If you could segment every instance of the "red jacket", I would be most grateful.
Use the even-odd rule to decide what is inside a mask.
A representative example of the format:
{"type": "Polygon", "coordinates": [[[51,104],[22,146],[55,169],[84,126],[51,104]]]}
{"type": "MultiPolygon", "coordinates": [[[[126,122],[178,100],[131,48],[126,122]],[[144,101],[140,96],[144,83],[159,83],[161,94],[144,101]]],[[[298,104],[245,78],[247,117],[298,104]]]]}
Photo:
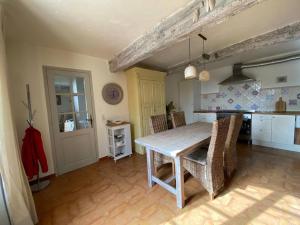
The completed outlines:
{"type": "Polygon", "coordinates": [[[28,179],[32,179],[34,175],[38,175],[39,169],[39,162],[41,167],[42,172],[47,172],[48,170],[47,160],[45,154],[42,141],[41,134],[38,130],[32,127],[30,127],[26,129],[24,139],[23,137],[22,154],[22,159],[26,174],[27,174],[28,179]]]}

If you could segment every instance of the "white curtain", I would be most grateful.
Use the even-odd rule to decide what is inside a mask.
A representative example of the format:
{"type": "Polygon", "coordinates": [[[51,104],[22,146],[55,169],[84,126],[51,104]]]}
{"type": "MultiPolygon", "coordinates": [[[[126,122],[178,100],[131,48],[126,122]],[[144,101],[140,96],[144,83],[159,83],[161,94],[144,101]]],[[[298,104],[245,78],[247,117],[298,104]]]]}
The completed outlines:
{"type": "Polygon", "coordinates": [[[7,202],[8,210],[10,215],[11,221],[13,225],[30,225],[38,223],[34,203],[27,179],[20,158],[20,152],[15,133],[14,124],[13,124],[11,108],[9,100],[7,79],[6,60],[4,37],[2,27],[2,13],[3,11],[0,3],[0,172],[3,180],[7,202]]]}

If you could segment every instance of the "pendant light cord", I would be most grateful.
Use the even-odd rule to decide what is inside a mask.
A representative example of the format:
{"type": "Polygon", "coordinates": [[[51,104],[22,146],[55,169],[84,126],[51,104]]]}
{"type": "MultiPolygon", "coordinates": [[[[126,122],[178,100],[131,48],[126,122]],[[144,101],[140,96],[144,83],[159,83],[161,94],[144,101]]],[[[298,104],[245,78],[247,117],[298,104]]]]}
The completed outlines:
{"type": "Polygon", "coordinates": [[[189,38],[189,65],[191,62],[191,54],[190,41],[190,36],[189,38]]]}
{"type": "Polygon", "coordinates": [[[203,68],[206,69],[205,58],[203,57],[204,53],[204,47],[205,43],[204,45],[205,40],[203,38],[203,49],[202,53],[203,63],[203,68]]]}

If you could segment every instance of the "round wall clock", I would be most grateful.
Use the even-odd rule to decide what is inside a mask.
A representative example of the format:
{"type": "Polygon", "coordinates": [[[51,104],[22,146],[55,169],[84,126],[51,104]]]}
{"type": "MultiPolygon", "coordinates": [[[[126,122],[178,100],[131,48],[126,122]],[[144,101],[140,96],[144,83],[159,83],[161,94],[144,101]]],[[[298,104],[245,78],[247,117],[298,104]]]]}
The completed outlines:
{"type": "Polygon", "coordinates": [[[123,98],[123,91],[120,85],[119,85],[115,83],[109,83],[105,85],[102,90],[102,96],[106,103],[113,105],[115,105],[121,102],[123,98]]]}

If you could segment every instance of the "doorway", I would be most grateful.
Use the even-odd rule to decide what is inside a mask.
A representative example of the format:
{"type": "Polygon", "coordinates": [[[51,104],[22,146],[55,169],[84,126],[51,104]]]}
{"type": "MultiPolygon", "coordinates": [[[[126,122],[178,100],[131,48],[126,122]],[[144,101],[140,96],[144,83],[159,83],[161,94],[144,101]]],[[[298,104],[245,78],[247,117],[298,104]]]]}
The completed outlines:
{"type": "Polygon", "coordinates": [[[98,159],[95,122],[94,119],[94,110],[91,86],[91,75],[89,71],[76,70],[50,67],[44,67],[44,71],[47,89],[49,118],[50,126],[52,137],[52,145],[55,149],[56,169],[56,173],[59,175],[91,164],[97,161],[98,159]]]}

